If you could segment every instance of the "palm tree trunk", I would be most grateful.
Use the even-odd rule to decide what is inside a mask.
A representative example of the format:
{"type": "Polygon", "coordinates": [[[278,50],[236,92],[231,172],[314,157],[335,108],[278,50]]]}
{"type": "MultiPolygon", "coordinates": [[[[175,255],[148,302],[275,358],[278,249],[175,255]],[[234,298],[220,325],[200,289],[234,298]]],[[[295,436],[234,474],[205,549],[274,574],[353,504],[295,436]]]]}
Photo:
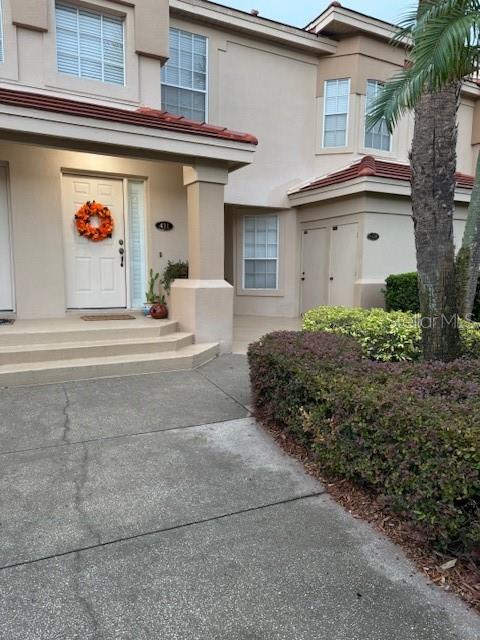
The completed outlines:
{"type": "Polygon", "coordinates": [[[480,153],[477,162],[475,181],[468,210],[468,214],[461,248],[458,254],[456,267],[457,271],[457,281],[459,313],[463,318],[470,319],[477,289],[480,267],[480,153]]]}
{"type": "Polygon", "coordinates": [[[455,84],[437,92],[426,92],[417,105],[415,111],[415,128],[411,154],[412,174],[412,202],[419,281],[419,294],[424,358],[428,360],[453,360],[460,354],[460,342],[457,319],[457,299],[453,224],[457,134],[456,119],[460,84],[455,84]]]}

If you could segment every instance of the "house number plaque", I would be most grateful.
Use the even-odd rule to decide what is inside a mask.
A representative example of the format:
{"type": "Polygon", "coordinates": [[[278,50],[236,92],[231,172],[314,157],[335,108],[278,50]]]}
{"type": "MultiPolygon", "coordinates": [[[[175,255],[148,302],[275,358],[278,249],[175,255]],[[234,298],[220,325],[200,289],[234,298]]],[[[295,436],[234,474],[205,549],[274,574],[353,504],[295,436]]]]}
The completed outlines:
{"type": "Polygon", "coordinates": [[[155,225],[158,230],[163,231],[171,231],[174,227],[173,223],[172,223],[168,221],[160,221],[155,224],[155,225]]]}

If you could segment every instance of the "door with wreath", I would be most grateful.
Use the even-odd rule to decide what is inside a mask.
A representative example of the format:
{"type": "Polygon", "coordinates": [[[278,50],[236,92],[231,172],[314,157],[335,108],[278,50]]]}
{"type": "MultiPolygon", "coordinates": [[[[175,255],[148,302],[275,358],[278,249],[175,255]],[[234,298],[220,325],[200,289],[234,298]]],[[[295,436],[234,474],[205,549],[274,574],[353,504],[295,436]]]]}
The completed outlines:
{"type": "Polygon", "coordinates": [[[64,175],[62,188],[63,200],[67,309],[108,309],[123,308],[127,307],[126,283],[127,259],[125,241],[124,197],[122,180],[107,179],[74,175],[64,175]]]}

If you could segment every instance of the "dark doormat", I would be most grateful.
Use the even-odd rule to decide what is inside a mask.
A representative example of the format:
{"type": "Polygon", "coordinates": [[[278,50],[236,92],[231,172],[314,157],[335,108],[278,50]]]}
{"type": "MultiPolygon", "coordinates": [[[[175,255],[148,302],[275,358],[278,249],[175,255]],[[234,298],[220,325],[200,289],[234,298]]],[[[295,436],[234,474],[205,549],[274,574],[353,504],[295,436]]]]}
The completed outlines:
{"type": "Polygon", "coordinates": [[[98,314],[96,315],[89,315],[81,316],[81,319],[85,321],[101,321],[122,320],[134,320],[137,318],[133,315],[129,314],[98,314]]]}
{"type": "Polygon", "coordinates": [[[0,326],[3,325],[10,325],[14,324],[15,320],[13,319],[4,319],[0,318],[0,326]]]}

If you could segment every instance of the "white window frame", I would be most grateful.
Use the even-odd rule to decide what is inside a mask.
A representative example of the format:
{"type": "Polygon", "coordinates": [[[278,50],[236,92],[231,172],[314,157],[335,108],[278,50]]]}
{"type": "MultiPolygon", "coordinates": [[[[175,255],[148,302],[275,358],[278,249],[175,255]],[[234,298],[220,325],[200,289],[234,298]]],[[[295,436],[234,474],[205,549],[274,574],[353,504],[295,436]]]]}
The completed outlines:
{"type": "Polygon", "coordinates": [[[378,148],[366,145],[367,129],[368,105],[368,87],[369,83],[374,83],[378,86],[379,85],[385,86],[385,82],[378,80],[372,79],[368,79],[366,85],[365,103],[364,126],[363,145],[365,149],[376,151],[382,153],[391,153],[392,149],[393,136],[392,133],[389,133],[389,146],[388,150],[386,149],[378,148]]]}
{"type": "Polygon", "coordinates": [[[248,291],[258,291],[260,292],[279,291],[279,263],[280,257],[279,253],[280,249],[280,222],[278,214],[260,214],[258,215],[244,215],[242,222],[242,289],[248,291]],[[247,217],[252,219],[267,218],[276,218],[277,241],[276,244],[276,258],[247,258],[245,254],[246,224],[247,217]],[[276,266],[275,279],[276,277],[276,285],[273,289],[272,287],[258,288],[246,287],[245,283],[246,269],[245,270],[247,260],[260,261],[275,260],[276,266]]]}
{"type": "Polygon", "coordinates": [[[147,232],[147,220],[149,204],[148,197],[147,180],[143,178],[130,177],[123,179],[125,210],[125,242],[127,269],[126,275],[127,293],[127,303],[129,308],[134,309],[141,309],[143,305],[145,292],[147,288],[148,268],[149,262],[147,232]],[[139,306],[134,305],[134,297],[132,275],[132,266],[131,225],[132,215],[130,205],[130,188],[132,184],[136,184],[141,185],[143,210],[141,215],[142,219],[142,249],[143,283],[142,300],[139,306]]]}
{"type": "Polygon", "coordinates": [[[332,78],[324,81],[324,92],[323,115],[322,149],[343,149],[348,147],[349,137],[350,104],[350,100],[351,78],[332,78]],[[344,81],[345,79],[348,83],[347,104],[347,109],[346,114],[344,112],[326,113],[327,101],[327,85],[331,82],[335,82],[344,81]],[[326,124],[326,120],[327,116],[331,116],[334,115],[346,115],[346,123],[345,144],[340,146],[328,146],[325,144],[326,124]]]}
{"type": "Polygon", "coordinates": [[[127,82],[126,53],[126,40],[125,17],[111,13],[101,5],[92,9],[60,0],[56,0],[54,5],[55,17],[55,45],[56,65],[57,73],[83,80],[99,82],[110,86],[125,87],[127,82]],[[79,19],[80,11],[96,14],[101,17],[101,25],[102,43],[103,41],[103,19],[105,16],[120,19],[122,27],[123,55],[122,63],[123,79],[122,83],[113,82],[104,79],[104,67],[105,63],[103,53],[103,49],[100,60],[102,67],[102,79],[93,78],[89,76],[65,72],[60,70],[58,64],[58,53],[57,26],[56,12],[57,7],[64,7],[76,11],[77,17],[77,26],[78,46],[77,50],[79,69],[80,71],[80,53],[79,44],[80,40],[79,19]]]}
{"type": "Polygon", "coordinates": [[[3,13],[4,9],[3,4],[4,4],[3,0],[0,0],[0,33],[1,37],[0,54],[0,64],[3,64],[5,61],[5,38],[4,21],[4,17],[3,13]]]}
{"type": "MultiPolygon", "coordinates": [[[[205,86],[205,90],[194,89],[190,87],[186,87],[180,84],[174,84],[161,80],[161,100],[162,108],[164,108],[163,86],[165,86],[198,93],[203,93],[205,96],[205,122],[208,123],[209,113],[209,75],[210,77],[209,68],[209,38],[203,34],[198,33],[172,26],[170,30],[174,29],[177,31],[186,33],[190,35],[195,35],[204,38],[206,42],[206,63],[205,86]]],[[[193,49],[192,51],[192,70],[193,68],[193,49]]]]}

